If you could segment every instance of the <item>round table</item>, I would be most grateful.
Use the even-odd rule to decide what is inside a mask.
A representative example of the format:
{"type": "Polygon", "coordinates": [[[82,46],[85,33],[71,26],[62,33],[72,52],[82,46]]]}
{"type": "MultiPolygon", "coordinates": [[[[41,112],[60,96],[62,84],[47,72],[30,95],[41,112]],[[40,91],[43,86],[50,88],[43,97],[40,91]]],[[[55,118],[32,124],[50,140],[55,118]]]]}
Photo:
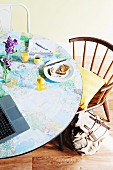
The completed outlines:
{"type": "MultiPolygon", "coordinates": [[[[6,158],[23,154],[38,148],[42,146],[50,141],[56,137],[67,127],[74,117],[78,109],[80,103],[82,92],[82,81],[81,77],[80,72],[75,62],[71,58],[69,54],[62,47],[50,40],[40,36],[34,35],[30,41],[30,48],[29,46],[31,52],[30,57],[30,61],[27,63],[22,63],[19,57],[17,61],[13,61],[12,71],[11,71],[10,75],[13,80],[16,80],[16,83],[13,82],[5,84],[1,79],[0,83],[0,87],[5,91],[5,95],[10,94],[13,99],[21,112],[28,123],[30,127],[30,129],[4,143],[0,144],[0,158],[6,158]],[[43,64],[51,60],[56,59],[60,59],[65,58],[69,60],[74,66],[74,74],[69,80],[62,82],[55,82],[50,80],[43,75],[42,67],[33,63],[33,56],[32,52],[40,54],[43,60],[43,64]],[[47,90],[37,91],[37,79],[39,75],[44,77],[46,84],[47,90]],[[38,42],[41,46],[46,47],[46,50],[40,46],[34,48],[33,43],[35,43],[38,42]]],[[[20,42],[22,35],[18,33],[8,33],[7,36],[16,37],[20,42]]],[[[2,69],[0,66],[0,77],[2,77],[2,69]]]]}

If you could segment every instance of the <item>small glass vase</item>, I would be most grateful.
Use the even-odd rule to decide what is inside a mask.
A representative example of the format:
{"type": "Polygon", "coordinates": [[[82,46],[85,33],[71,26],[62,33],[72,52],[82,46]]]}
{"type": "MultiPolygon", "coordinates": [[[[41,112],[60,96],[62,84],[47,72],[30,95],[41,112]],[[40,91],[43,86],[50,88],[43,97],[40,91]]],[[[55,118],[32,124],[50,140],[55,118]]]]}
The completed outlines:
{"type": "Polygon", "coordinates": [[[4,83],[6,83],[10,82],[10,78],[9,80],[8,76],[9,78],[8,73],[7,71],[3,71],[3,77],[4,83]]]}

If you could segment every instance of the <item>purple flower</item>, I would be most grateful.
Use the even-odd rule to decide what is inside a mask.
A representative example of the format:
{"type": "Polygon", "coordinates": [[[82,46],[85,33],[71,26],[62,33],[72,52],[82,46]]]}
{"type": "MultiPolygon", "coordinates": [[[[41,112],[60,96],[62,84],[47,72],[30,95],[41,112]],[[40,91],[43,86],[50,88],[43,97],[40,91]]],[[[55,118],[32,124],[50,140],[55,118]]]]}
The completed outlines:
{"type": "Polygon", "coordinates": [[[16,39],[12,40],[10,36],[9,36],[6,42],[4,42],[5,44],[5,50],[7,54],[14,53],[16,51],[14,50],[15,46],[19,43],[18,42],[16,39]]]}
{"type": "Polygon", "coordinates": [[[8,54],[13,53],[15,52],[13,47],[10,47],[6,49],[6,53],[8,54]]]}
{"type": "Polygon", "coordinates": [[[12,64],[12,60],[7,58],[3,58],[3,62],[6,66],[10,67],[12,64]]]}
{"type": "Polygon", "coordinates": [[[16,46],[18,43],[18,42],[15,38],[13,41],[16,46]]]}

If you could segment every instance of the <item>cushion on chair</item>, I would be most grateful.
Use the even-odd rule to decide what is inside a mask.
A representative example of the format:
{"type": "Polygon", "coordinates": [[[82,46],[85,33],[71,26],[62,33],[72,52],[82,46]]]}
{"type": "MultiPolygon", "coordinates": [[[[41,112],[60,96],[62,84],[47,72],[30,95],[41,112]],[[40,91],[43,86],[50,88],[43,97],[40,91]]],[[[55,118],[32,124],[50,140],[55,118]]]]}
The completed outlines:
{"type": "Polygon", "coordinates": [[[104,79],[98,76],[92,72],[82,67],[78,66],[78,67],[80,70],[82,78],[83,84],[83,92],[81,101],[80,106],[82,109],[86,110],[89,103],[94,96],[105,83],[106,83],[104,79]]]}

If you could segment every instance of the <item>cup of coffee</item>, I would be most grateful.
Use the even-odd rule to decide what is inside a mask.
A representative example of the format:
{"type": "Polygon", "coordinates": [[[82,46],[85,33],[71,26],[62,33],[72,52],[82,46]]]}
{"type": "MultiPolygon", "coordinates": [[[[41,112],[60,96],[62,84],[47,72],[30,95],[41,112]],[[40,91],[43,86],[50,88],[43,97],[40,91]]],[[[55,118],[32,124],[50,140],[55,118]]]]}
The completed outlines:
{"type": "Polygon", "coordinates": [[[37,54],[35,54],[34,57],[34,63],[36,64],[40,64],[42,61],[42,57],[41,57],[37,54]]]}

